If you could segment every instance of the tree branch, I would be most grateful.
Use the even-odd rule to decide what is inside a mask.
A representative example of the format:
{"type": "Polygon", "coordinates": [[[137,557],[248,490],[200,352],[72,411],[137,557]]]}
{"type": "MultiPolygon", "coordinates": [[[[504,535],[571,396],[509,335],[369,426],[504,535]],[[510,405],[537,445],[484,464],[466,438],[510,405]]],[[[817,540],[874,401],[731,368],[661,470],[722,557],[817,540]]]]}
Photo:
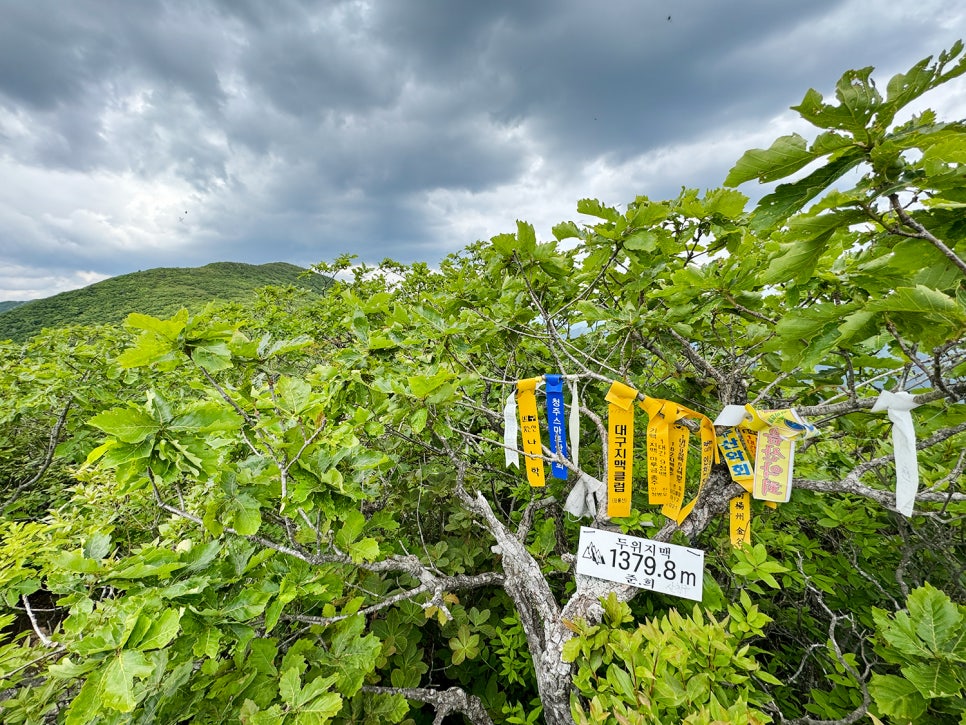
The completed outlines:
{"type": "MultiPolygon", "coordinates": [[[[910,215],[902,206],[897,193],[891,193],[889,197],[890,204],[903,225],[914,230],[916,234],[902,234],[906,236],[923,239],[931,244],[966,275],[966,262],[962,259],[949,247],[930,232],[910,215]]],[[[893,228],[893,232],[898,231],[893,228]]]]}
{"type": "Polygon", "coordinates": [[[410,600],[423,593],[433,591],[435,596],[424,606],[442,606],[442,593],[446,591],[463,591],[490,585],[503,586],[504,576],[496,572],[487,572],[479,575],[457,575],[442,577],[433,576],[431,581],[393,595],[377,603],[351,614],[320,617],[299,614],[283,615],[283,619],[317,625],[330,625],[357,615],[368,615],[389,607],[401,601],[410,600]]]}
{"type": "Polygon", "coordinates": [[[61,435],[74,400],[70,395],[49,436],[44,458],[38,471],[30,478],[17,486],[3,505],[3,509],[10,506],[19,498],[20,494],[35,485],[45,474],[52,464],[55,454],[57,445],[61,442],[61,435]]]}
{"type": "Polygon", "coordinates": [[[369,685],[364,685],[361,691],[373,694],[394,695],[399,695],[408,699],[433,705],[437,709],[433,725],[441,725],[446,716],[452,713],[461,713],[474,725],[493,725],[493,721],[489,716],[478,697],[467,693],[459,687],[452,687],[446,690],[437,690],[426,688],[400,688],[369,685]]]}

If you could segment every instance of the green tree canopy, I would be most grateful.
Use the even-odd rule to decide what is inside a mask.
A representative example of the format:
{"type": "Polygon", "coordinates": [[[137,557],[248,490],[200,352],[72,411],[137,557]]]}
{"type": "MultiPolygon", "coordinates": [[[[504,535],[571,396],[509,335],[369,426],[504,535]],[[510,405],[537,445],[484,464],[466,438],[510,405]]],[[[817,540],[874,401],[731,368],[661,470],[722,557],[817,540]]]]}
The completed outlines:
{"type": "Polygon", "coordinates": [[[585,222],[564,221],[542,242],[529,224],[451,256],[440,265],[359,265],[346,256],[317,270],[340,278],[322,306],[302,307],[283,289],[249,310],[225,307],[162,319],[138,313],[98,340],[96,356],[44,341],[4,347],[3,386],[12,402],[0,423],[9,460],[0,543],[0,581],[9,636],[0,649],[0,707],[5,722],[439,723],[450,713],[474,723],[857,722],[867,714],[890,722],[944,722],[963,717],[964,541],[966,250],[961,208],[966,204],[966,128],[927,111],[902,119],[907,104],[966,71],[962,43],[890,80],[883,97],[867,69],[845,73],[830,104],[812,90],[795,109],[820,130],[812,140],[792,135],[743,155],[720,188],[658,201],[641,196],[620,208],[587,198],[576,205],[585,222]],[[797,440],[790,500],[773,507],[752,499],[707,434],[724,406],[748,406],[760,413],[792,409],[819,434],[797,440]],[[580,524],[705,551],[700,603],[575,573],[580,524]],[[569,474],[533,488],[521,469],[506,466],[505,408],[521,381],[561,373],[581,434],[580,451],[554,452],[544,417],[537,469],[556,463],[569,474]],[[605,489],[614,482],[608,393],[615,381],[638,403],[630,515],[609,516],[605,489]],[[664,465],[686,473],[680,502],[662,506],[649,504],[664,465]],[[901,416],[876,407],[883,390],[907,404],[918,442],[903,449],[901,416]],[[895,498],[912,450],[918,482],[912,515],[895,498]],[[738,186],[755,180],[781,183],[751,209],[738,186]],[[735,500],[751,515],[751,540],[732,543],[735,500]],[[661,439],[678,453],[661,459],[661,439]]]}

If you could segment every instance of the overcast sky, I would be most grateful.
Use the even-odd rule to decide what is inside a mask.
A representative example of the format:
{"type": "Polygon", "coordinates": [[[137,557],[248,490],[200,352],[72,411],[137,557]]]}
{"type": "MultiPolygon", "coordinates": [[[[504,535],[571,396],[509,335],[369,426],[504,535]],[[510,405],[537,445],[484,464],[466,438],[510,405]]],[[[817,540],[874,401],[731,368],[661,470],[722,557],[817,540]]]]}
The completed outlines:
{"type": "MultiPolygon", "coordinates": [[[[529,220],[545,238],[556,221],[575,219],[578,198],[625,204],[640,193],[656,199],[676,195],[681,186],[713,189],[742,152],[790,131],[812,134],[789,109],[811,86],[829,96],[843,70],[873,65],[881,87],[895,73],[950,46],[966,29],[966,5],[944,1],[779,0],[392,0],[309,2],[285,0],[0,0],[0,300],[27,300],[90,284],[106,277],[159,266],[195,266],[214,261],[287,262],[306,265],[350,252],[371,263],[386,257],[433,262],[469,243],[515,229],[515,219],[529,220]]],[[[945,118],[966,118],[966,81],[961,79],[925,99],[945,118]]]]}

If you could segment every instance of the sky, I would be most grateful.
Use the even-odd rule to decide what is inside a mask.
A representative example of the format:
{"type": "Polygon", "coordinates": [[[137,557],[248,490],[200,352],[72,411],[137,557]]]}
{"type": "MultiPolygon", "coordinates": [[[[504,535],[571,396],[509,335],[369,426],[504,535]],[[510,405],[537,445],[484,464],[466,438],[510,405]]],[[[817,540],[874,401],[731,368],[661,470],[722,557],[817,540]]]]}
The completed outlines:
{"type": "MultiPolygon", "coordinates": [[[[151,267],[192,267],[216,261],[318,263],[348,252],[371,264],[386,258],[433,263],[475,241],[514,230],[517,218],[534,224],[541,239],[561,220],[588,221],[575,212],[578,199],[590,197],[618,207],[640,196],[671,198],[683,188],[717,188],[745,149],[766,146],[783,133],[816,134],[790,110],[811,86],[829,97],[844,70],[873,65],[879,85],[966,34],[966,4],[927,0],[901,4],[876,0],[505,0],[330,0],[0,0],[0,300],[30,300],[151,267]]],[[[966,79],[960,78],[923,99],[945,119],[966,118],[966,79]]]]}

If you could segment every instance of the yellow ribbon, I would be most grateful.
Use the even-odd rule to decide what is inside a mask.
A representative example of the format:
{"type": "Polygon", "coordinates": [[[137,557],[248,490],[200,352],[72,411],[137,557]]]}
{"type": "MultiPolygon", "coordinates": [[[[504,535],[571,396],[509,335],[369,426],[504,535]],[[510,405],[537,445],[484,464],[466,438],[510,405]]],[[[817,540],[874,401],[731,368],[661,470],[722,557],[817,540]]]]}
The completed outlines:
{"type": "Polygon", "coordinates": [[[542,458],[542,448],[535,392],[536,385],[542,378],[531,378],[518,381],[517,386],[517,400],[527,476],[529,484],[533,487],[545,487],[545,479],[544,464],[542,458]]]}
{"type": "Polygon", "coordinates": [[[744,492],[738,496],[732,498],[730,502],[730,537],[732,546],[741,547],[751,542],[751,496],[749,492],[744,492]]]}
{"type": "Polygon", "coordinates": [[[697,419],[700,423],[701,443],[701,470],[698,493],[709,475],[713,464],[718,460],[714,427],[709,418],[675,402],[647,397],[640,405],[650,415],[647,434],[649,503],[662,504],[662,513],[680,524],[690,513],[696,502],[696,498],[682,507],[685,493],[687,456],[690,432],[686,426],[679,425],[679,421],[685,418],[697,419]]]}
{"type": "Polygon", "coordinates": [[[637,396],[637,390],[615,380],[605,398],[609,404],[608,415],[608,464],[607,468],[608,490],[608,517],[629,517],[631,509],[634,439],[634,411],[633,404],[637,396]]]}
{"type": "Polygon", "coordinates": [[[746,409],[752,418],[743,425],[757,433],[755,452],[754,478],[752,488],[752,496],[771,505],[788,501],[791,490],[796,440],[812,437],[819,432],[792,409],[768,411],[759,411],[747,404],[746,409]]]}

